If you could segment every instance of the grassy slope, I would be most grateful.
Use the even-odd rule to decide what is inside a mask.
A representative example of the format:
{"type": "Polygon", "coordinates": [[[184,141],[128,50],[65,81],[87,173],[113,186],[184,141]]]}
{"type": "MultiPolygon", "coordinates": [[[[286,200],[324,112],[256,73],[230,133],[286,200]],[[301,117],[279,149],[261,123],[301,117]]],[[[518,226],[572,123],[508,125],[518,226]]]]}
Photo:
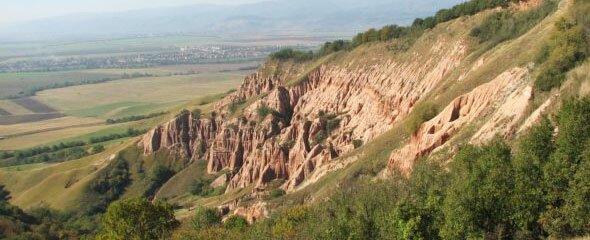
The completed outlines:
{"type": "Polygon", "coordinates": [[[12,203],[18,206],[26,209],[41,204],[46,204],[54,208],[63,210],[77,207],[83,197],[83,193],[87,186],[94,178],[100,169],[108,165],[110,156],[123,149],[134,141],[127,141],[126,143],[115,146],[102,153],[76,160],[55,164],[38,164],[5,168],[0,169],[0,182],[5,183],[12,195],[12,203]]]}
{"type": "MultiPolygon", "coordinates": [[[[53,164],[34,164],[5,168],[0,168],[0,182],[6,185],[13,195],[12,203],[26,209],[42,203],[58,209],[72,209],[78,207],[80,200],[84,199],[84,192],[91,180],[95,178],[97,173],[110,162],[110,155],[127,150],[126,157],[130,163],[130,168],[134,182],[129,188],[125,196],[134,196],[142,194],[149,182],[147,177],[150,170],[156,163],[166,164],[167,159],[163,156],[140,158],[135,145],[139,137],[130,139],[120,139],[106,143],[107,150],[102,153],[71,161],[53,164]],[[144,162],[145,176],[138,175],[135,163],[140,159],[144,162]],[[65,188],[68,182],[76,182],[72,186],[65,188]]],[[[222,98],[226,94],[215,94],[196,98],[186,103],[175,106],[169,109],[169,114],[141,121],[109,126],[105,129],[59,140],[50,135],[42,139],[42,144],[52,144],[62,141],[87,140],[93,136],[99,136],[122,131],[129,127],[148,129],[156,125],[167,121],[183,109],[190,109],[201,108],[205,114],[211,111],[212,104],[222,98]]],[[[28,140],[36,143],[33,138],[28,140]]],[[[41,135],[31,135],[32,137],[41,135]]]]}

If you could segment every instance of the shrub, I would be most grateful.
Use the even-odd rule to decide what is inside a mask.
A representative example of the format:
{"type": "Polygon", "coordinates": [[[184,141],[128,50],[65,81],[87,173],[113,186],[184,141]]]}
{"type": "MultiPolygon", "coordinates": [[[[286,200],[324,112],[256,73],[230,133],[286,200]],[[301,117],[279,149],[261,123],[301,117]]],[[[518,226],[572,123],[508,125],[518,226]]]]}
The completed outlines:
{"type": "Polygon", "coordinates": [[[149,186],[144,193],[144,196],[148,197],[152,197],[161,186],[165,183],[172,177],[175,175],[175,172],[171,169],[165,166],[161,165],[156,165],[153,169],[150,175],[150,184],[149,186]]]}
{"type": "Polygon", "coordinates": [[[495,14],[489,17],[479,26],[472,30],[471,35],[478,38],[482,42],[490,42],[492,46],[504,41],[518,37],[525,33],[557,9],[557,3],[552,0],[545,0],[542,5],[526,12],[517,12],[503,11],[495,14]]]}
{"type": "Polygon", "coordinates": [[[264,119],[265,118],[269,115],[274,113],[275,112],[274,109],[271,108],[265,105],[260,105],[256,110],[257,114],[260,119],[264,119]]]}
{"type": "Polygon", "coordinates": [[[356,139],[354,140],[353,141],[353,145],[355,149],[358,148],[359,148],[363,145],[363,141],[360,139],[356,139]]]}
{"type": "Polygon", "coordinates": [[[412,134],[416,132],[421,125],[425,122],[435,117],[438,113],[438,109],[436,105],[432,103],[428,102],[419,103],[414,109],[408,118],[405,124],[405,127],[408,133],[412,134]]]}
{"type": "Polygon", "coordinates": [[[535,82],[535,87],[542,91],[548,91],[556,87],[559,87],[566,77],[567,72],[586,59],[589,50],[587,45],[588,39],[583,26],[578,25],[576,21],[563,18],[556,23],[554,32],[552,37],[552,41],[542,51],[538,60],[542,62],[541,70],[535,82]]]}
{"type": "Polygon", "coordinates": [[[224,227],[229,230],[236,230],[241,231],[245,230],[248,226],[248,222],[247,221],[244,217],[236,215],[233,215],[226,219],[224,223],[223,224],[224,227]]]}
{"type": "Polygon", "coordinates": [[[87,203],[84,204],[86,214],[93,214],[104,211],[110,202],[118,199],[123,193],[126,187],[130,184],[131,180],[127,162],[119,154],[117,158],[104,169],[98,175],[90,184],[88,192],[92,199],[89,199],[87,203]]]}
{"type": "Polygon", "coordinates": [[[191,222],[193,229],[197,230],[197,231],[202,229],[211,227],[217,225],[221,224],[221,218],[215,209],[209,208],[199,208],[195,210],[195,215],[192,219],[191,222]]]}
{"type": "Polygon", "coordinates": [[[118,201],[109,206],[103,218],[103,230],[97,239],[141,239],[148,240],[167,239],[171,234],[173,228],[177,226],[178,222],[174,217],[174,212],[171,205],[161,201],[157,201],[153,203],[144,198],[135,198],[118,201]]]}
{"type": "Polygon", "coordinates": [[[98,144],[98,145],[93,146],[90,150],[90,154],[96,154],[104,151],[105,149],[103,145],[98,144]]]}
{"type": "Polygon", "coordinates": [[[285,195],[286,194],[285,190],[279,188],[271,190],[270,195],[271,199],[277,198],[285,195]]]}
{"type": "Polygon", "coordinates": [[[194,195],[201,196],[207,196],[213,193],[214,189],[211,187],[209,182],[199,179],[195,179],[192,183],[189,188],[190,193],[194,195]]]}

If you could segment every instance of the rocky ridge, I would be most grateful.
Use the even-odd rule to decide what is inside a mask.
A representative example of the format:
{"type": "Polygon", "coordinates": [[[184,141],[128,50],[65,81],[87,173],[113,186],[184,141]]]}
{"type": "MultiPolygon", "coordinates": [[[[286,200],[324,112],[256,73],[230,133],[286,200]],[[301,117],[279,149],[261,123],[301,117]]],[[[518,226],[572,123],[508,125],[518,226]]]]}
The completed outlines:
{"type": "MultiPolygon", "coordinates": [[[[453,39],[442,37],[424,52],[408,52],[409,59],[401,60],[392,58],[367,64],[348,63],[345,67],[334,64],[323,64],[306,75],[304,80],[290,87],[285,84],[294,72],[302,72],[283,67],[283,74],[264,74],[274,63],[268,63],[258,72],[246,78],[241,87],[215,105],[216,116],[208,118],[200,117],[187,113],[148,132],[139,144],[147,155],[164,148],[170,150],[190,161],[208,161],[208,173],[215,173],[228,168],[232,174],[227,192],[253,184],[260,189],[264,189],[265,184],[277,179],[284,180],[283,189],[291,191],[313,175],[316,169],[326,165],[338,157],[355,149],[354,142],[368,142],[388,130],[410,112],[414,106],[464,60],[467,54],[467,46],[463,38],[458,37],[453,39]],[[231,107],[245,102],[250,101],[243,111],[242,116],[232,116],[231,107]],[[261,108],[271,112],[261,116],[261,108]]],[[[330,170],[323,169],[322,174],[330,170]]]]}

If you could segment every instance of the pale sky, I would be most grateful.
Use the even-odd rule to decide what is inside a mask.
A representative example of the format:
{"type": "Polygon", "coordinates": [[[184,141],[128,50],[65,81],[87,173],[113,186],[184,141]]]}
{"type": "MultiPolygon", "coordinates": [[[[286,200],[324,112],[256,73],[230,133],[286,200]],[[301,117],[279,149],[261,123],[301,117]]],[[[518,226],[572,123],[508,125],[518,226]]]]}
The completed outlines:
{"type": "Polygon", "coordinates": [[[262,1],[260,0],[0,0],[0,25],[16,22],[48,17],[65,15],[75,13],[86,13],[107,12],[124,11],[138,9],[166,7],[170,7],[204,3],[213,4],[238,4],[262,1]]]}

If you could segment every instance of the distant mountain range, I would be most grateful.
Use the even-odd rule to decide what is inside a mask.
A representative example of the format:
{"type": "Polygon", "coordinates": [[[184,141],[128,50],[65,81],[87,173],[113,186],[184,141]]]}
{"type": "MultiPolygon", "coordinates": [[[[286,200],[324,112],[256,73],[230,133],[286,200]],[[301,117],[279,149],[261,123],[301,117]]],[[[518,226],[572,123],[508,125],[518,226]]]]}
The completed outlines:
{"type": "Polygon", "coordinates": [[[463,0],[422,0],[418,1],[398,0],[374,0],[368,1],[346,0],[276,0],[233,6],[207,5],[194,5],[182,7],[138,10],[123,12],[94,14],[77,14],[36,20],[0,27],[0,38],[5,40],[83,37],[127,36],[151,34],[169,34],[190,33],[219,35],[230,33],[300,31],[306,32],[323,31],[351,32],[365,29],[369,27],[377,27],[387,24],[407,24],[415,18],[430,15],[438,9],[454,5],[463,0]]]}

